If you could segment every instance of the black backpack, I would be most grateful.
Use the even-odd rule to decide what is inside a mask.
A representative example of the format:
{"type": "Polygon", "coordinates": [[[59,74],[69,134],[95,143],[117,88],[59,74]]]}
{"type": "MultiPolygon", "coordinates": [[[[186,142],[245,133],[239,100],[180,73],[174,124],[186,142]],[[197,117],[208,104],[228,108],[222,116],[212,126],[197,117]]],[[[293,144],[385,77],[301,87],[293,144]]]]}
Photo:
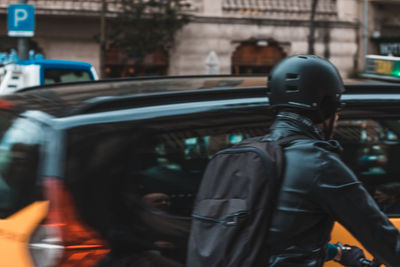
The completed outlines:
{"type": "Polygon", "coordinates": [[[196,199],[192,216],[192,224],[188,248],[187,267],[252,267],[268,265],[268,248],[266,242],[272,215],[282,181],[284,161],[282,145],[286,144],[295,139],[309,139],[309,137],[301,136],[292,136],[276,141],[267,141],[267,136],[247,139],[230,148],[219,151],[209,162],[203,176],[196,199]]]}

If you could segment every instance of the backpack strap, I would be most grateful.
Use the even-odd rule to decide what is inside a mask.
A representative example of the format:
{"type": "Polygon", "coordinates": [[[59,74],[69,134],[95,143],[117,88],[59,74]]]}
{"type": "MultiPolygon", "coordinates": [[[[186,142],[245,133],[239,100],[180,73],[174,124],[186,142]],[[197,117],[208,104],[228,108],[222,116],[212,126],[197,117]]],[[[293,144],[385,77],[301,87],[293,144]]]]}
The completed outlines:
{"type": "MultiPolygon", "coordinates": [[[[283,179],[283,174],[285,163],[283,147],[287,146],[291,141],[297,140],[312,139],[311,137],[304,135],[295,135],[282,138],[276,141],[265,140],[269,136],[267,135],[260,140],[262,142],[274,142],[279,145],[280,149],[281,147],[281,152],[277,154],[279,158],[275,158],[276,170],[276,179],[279,181],[278,184],[281,184],[281,180],[283,179]]],[[[280,189],[279,187],[275,189],[278,191],[280,189]]]]}
{"type": "MultiPolygon", "coordinates": [[[[292,141],[296,140],[309,139],[314,139],[310,137],[305,135],[294,135],[292,136],[288,136],[280,139],[276,141],[274,141],[278,143],[278,144],[283,146],[291,142],[292,141]]],[[[268,140],[269,135],[267,133],[267,135],[263,137],[260,141],[265,142],[273,142],[272,140],[268,140]]]]}
{"type": "Polygon", "coordinates": [[[276,141],[278,144],[282,145],[286,145],[286,144],[291,142],[292,141],[297,140],[312,139],[314,139],[310,137],[305,135],[292,135],[294,136],[290,136],[282,138],[276,141]]]}
{"type": "MultiPolygon", "coordinates": [[[[269,217],[267,225],[268,229],[271,227],[272,221],[274,216],[274,212],[278,204],[279,193],[280,193],[283,182],[284,173],[285,167],[285,160],[283,147],[292,141],[296,140],[307,139],[313,139],[309,137],[304,135],[293,135],[295,136],[290,136],[280,139],[276,141],[270,141],[272,142],[276,142],[281,151],[281,152],[277,154],[281,157],[276,160],[275,164],[276,168],[276,176],[271,178],[275,179],[271,182],[271,189],[270,202],[269,206],[270,210],[269,213],[269,217]]],[[[265,237],[265,245],[266,251],[264,260],[266,260],[268,266],[269,259],[271,255],[270,249],[267,245],[268,241],[269,230],[268,230],[265,237]]],[[[262,266],[264,265],[259,265],[262,266]]]]}

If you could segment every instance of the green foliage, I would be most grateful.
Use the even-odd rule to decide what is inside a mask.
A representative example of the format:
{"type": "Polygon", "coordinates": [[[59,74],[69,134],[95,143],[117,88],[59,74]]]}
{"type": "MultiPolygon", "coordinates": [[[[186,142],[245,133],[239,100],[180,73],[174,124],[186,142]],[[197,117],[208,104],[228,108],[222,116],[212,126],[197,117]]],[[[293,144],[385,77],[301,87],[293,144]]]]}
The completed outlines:
{"type": "Polygon", "coordinates": [[[138,63],[143,60],[145,55],[153,52],[159,48],[163,48],[167,51],[173,46],[175,34],[189,21],[188,15],[182,12],[184,7],[181,3],[181,0],[119,0],[122,8],[121,12],[116,18],[112,20],[112,26],[109,30],[109,39],[111,43],[124,51],[128,57],[132,58],[138,63]]]}

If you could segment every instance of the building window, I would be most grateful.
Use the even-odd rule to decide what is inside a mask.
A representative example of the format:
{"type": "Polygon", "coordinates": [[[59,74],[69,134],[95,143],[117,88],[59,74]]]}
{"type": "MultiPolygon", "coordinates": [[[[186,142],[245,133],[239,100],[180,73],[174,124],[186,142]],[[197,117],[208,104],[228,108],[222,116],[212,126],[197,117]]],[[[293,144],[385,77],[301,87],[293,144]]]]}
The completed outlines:
{"type": "Polygon", "coordinates": [[[112,47],[107,49],[105,55],[105,72],[106,78],[130,77],[143,76],[158,76],[167,75],[168,71],[168,54],[165,50],[161,49],[155,51],[151,54],[146,55],[142,62],[139,62],[133,58],[127,57],[125,53],[116,47],[112,47]]]}
{"type": "Polygon", "coordinates": [[[238,46],[232,56],[232,74],[267,74],[276,63],[286,56],[281,47],[278,46],[278,44],[265,41],[256,41],[252,42],[245,42],[238,46]]]}

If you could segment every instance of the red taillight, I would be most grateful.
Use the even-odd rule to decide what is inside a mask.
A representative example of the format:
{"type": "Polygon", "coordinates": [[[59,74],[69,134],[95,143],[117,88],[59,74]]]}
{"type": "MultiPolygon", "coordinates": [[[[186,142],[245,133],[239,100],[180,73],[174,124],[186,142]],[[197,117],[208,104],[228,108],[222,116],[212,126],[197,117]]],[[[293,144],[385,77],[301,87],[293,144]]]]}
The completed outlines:
{"type": "Polygon", "coordinates": [[[74,201],[60,179],[56,178],[49,178],[44,181],[45,196],[50,202],[49,213],[43,224],[39,228],[31,240],[30,249],[33,254],[34,261],[39,266],[54,266],[54,262],[58,262],[56,266],[67,266],[82,267],[92,266],[99,262],[109,251],[107,243],[92,229],[79,219],[74,203],[74,201]],[[45,265],[45,261],[39,264],[40,258],[47,259],[46,262],[52,265],[45,265]]]}
{"type": "Polygon", "coordinates": [[[11,101],[0,99],[0,109],[9,110],[13,109],[15,105],[15,103],[11,101]]]}

